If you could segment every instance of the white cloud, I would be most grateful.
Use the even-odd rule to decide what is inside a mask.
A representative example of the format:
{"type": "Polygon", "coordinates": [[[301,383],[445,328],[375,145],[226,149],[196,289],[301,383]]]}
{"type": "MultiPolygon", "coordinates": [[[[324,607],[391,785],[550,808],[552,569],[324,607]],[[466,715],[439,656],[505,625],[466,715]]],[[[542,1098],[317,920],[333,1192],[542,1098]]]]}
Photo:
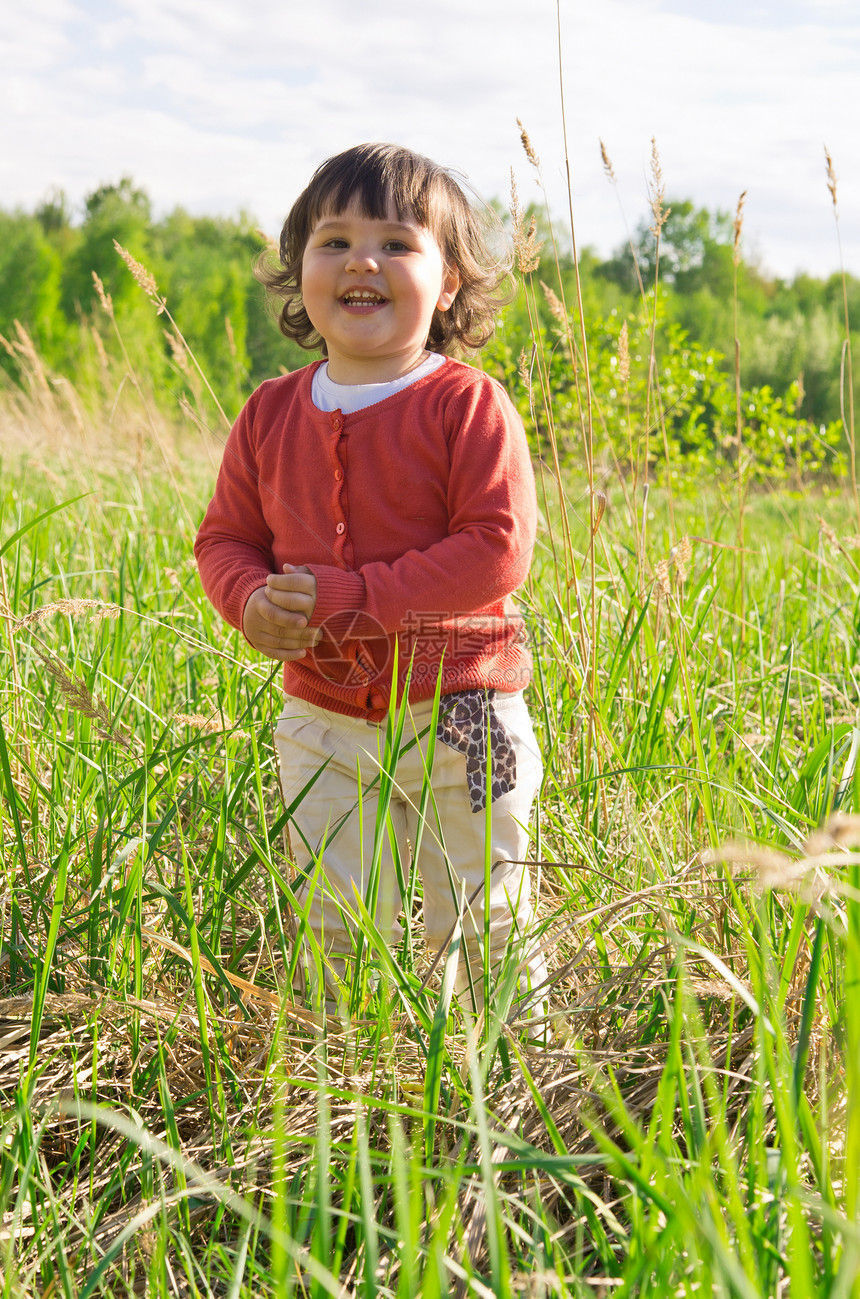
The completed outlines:
{"type": "MultiPolygon", "coordinates": [[[[532,176],[519,147],[515,117],[522,117],[540,154],[554,211],[566,210],[553,0],[442,0],[395,10],[382,0],[259,1],[252,7],[235,0],[116,0],[106,11],[80,0],[34,0],[25,13],[9,16],[0,46],[0,107],[13,123],[0,164],[2,201],[30,205],[57,183],[78,200],[95,185],[128,173],[148,189],[160,209],[179,203],[198,211],[253,211],[271,231],[320,159],[360,139],[395,139],[463,170],[486,196],[506,196],[510,164],[515,164],[524,198],[532,197],[532,176]]],[[[856,146],[860,30],[854,1],[606,0],[590,5],[562,0],[566,105],[578,243],[607,252],[625,239],[624,224],[601,166],[597,137],[605,139],[617,173],[619,195],[631,225],[645,212],[650,136],[657,136],[668,191],[713,208],[733,209],[741,189],[749,189],[746,232],[769,266],[787,275],[800,265],[822,274],[835,266],[835,239],[823,167],[823,141],[829,144],[839,176],[843,240],[850,266],[860,274],[860,182],[856,146]]]]}

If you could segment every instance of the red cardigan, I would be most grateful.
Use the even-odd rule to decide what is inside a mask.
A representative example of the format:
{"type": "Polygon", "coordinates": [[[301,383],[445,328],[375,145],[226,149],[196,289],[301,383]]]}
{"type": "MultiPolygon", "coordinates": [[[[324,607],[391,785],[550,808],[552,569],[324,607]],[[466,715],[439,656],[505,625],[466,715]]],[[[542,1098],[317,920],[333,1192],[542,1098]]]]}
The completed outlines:
{"type": "Polygon", "coordinates": [[[484,373],[449,358],[437,370],[373,406],[349,415],[319,411],[310,400],[314,365],[264,383],[248,400],[228,438],[215,492],[195,541],[195,553],[206,594],[227,621],[240,630],[246,599],[285,563],[308,566],[317,579],[318,598],[311,624],[324,627],[322,644],[303,658],[284,665],[284,691],[324,708],[376,721],[383,719],[391,693],[396,639],[400,695],[411,659],[411,701],[432,698],[443,656],[442,693],[484,686],[516,691],[529,683],[531,666],[522,623],[510,598],[527,576],[535,537],[536,505],[533,473],[522,423],[502,388],[484,373]]]}

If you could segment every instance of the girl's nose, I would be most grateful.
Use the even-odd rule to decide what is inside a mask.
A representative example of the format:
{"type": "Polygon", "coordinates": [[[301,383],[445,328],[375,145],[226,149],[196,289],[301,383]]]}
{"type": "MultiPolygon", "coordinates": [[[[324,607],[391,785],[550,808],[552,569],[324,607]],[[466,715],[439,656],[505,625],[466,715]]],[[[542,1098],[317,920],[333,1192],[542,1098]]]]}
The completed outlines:
{"type": "Polygon", "coordinates": [[[378,262],[372,250],[355,247],[350,250],[350,256],[346,264],[346,270],[361,273],[375,273],[378,269],[378,262]]]}

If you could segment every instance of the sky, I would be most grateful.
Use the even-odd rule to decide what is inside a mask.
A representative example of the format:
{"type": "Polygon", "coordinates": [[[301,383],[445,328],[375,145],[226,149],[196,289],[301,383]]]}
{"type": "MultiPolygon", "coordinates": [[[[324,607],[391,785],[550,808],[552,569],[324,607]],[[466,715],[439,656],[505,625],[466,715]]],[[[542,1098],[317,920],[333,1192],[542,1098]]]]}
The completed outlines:
{"type": "Polygon", "coordinates": [[[158,215],[180,205],[197,214],[252,215],[267,233],[275,236],[290,205],[321,160],[362,140],[390,140],[417,150],[462,173],[479,195],[508,202],[512,166],[523,201],[547,199],[555,220],[569,222],[564,121],[576,244],[607,256],[647,214],[652,138],[656,140],[667,198],[690,198],[699,206],[734,213],[740,193],[746,189],[743,252],[773,275],[830,274],[840,266],[837,226],[826,181],[824,147],[829,148],[838,181],[838,229],[846,269],[860,276],[860,0],[557,0],[253,0],[29,0],[6,5],[0,32],[0,111],[5,130],[0,159],[0,207],[32,209],[55,188],[63,188],[78,213],[87,192],[127,175],[148,192],[158,215]],[[519,143],[519,116],[540,159],[542,192],[519,143]],[[609,182],[600,157],[602,138],[617,179],[609,182]]]}

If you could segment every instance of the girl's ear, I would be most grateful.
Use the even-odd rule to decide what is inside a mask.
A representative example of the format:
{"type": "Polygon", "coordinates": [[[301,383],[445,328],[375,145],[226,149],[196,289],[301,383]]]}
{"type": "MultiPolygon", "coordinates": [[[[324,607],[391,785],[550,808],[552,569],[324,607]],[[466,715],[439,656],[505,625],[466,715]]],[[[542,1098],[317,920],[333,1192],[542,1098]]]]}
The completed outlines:
{"type": "Polygon", "coordinates": [[[443,276],[442,289],[436,304],[437,310],[444,312],[450,308],[461,286],[461,277],[456,267],[446,267],[443,276]]]}

